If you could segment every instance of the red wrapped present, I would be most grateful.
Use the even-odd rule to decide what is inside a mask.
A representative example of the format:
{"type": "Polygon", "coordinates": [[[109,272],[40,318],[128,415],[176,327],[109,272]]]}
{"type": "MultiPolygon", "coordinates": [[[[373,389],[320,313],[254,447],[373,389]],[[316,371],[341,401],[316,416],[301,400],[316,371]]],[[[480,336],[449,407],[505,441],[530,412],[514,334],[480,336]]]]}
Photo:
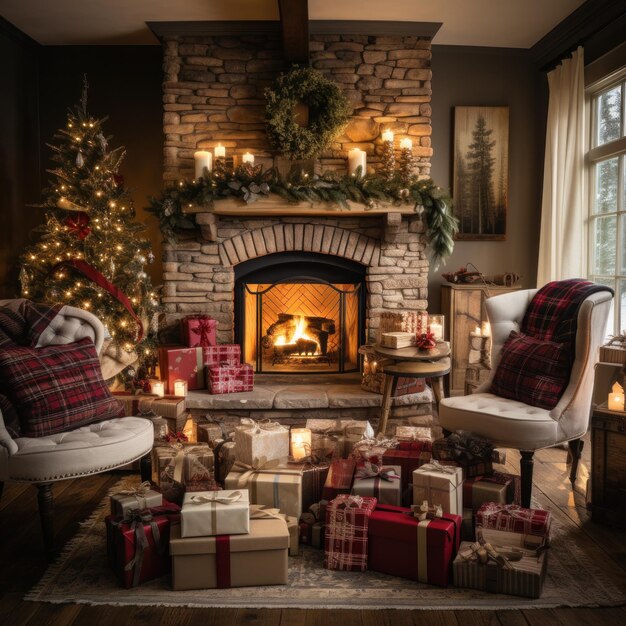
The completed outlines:
{"type": "Polygon", "coordinates": [[[495,472],[492,476],[479,476],[465,479],[463,483],[463,508],[471,508],[475,514],[485,502],[494,502],[500,504],[508,504],[515,503],[515,481],[512,475],[495,472]]]}
{"type": "Polygon", "coordinates": [[[227,364],[219,364],[221,365],[207,367],[207,388],[211,394],[239,393],[253,390],[254,380],[254,370],[250,365],[246,364],[229,365],[227,364]]]}
{"type": "Polygon", "coordinates": [[[397,449],[402,450],[416,450],[420,452],[427,453],[431,453],[432,449],[432,443],[424,441],[399,441],[397,449]]]}
{"type": "Polygon", "coordinates": [[[430,510],[426,510],[416,518],[411,509],[389,505],[378,505],[370,517],[369,532],[369,569],[442,587],[447,586],[450,580],[451,566],[460,544],[461,516],[452,514],[444,514],[440,517],[435,517],[430,510]]]}
{"type": "Polygon", "coordinates": [[[356,465],[354,459],[336,459],[331,462],[322,493],[322,499],[329,501],[335,498],[340,494],[349,494],[351,489],[356,465]]]}
{"type": "Polygon", "coordinates": [[[368,557],[368,526],[369,518],[376,505],[376,498],[340,494],[328,504],[326,516],[324,568],[333,570],[352,571],[367,571],[368,557]]]}
{"type": "Polygon", "coordinates": [[[169,394],[174,393],[174,385],[176,380],[183,380],[187,382],[188,390],[201,389],[204,387],[204,372],[202,348],[194,348],[175,346],[166,346],[159,348],[159,363],[161,378],[165,381],[169,394]]]}
{"type": "Polygon", "coordinates": [[[515,504],[509,504],[505,505],[489,502],[481,506],[476,515],[476,524],[477,528],[487,529],[507,533],[515,533],[521,535],[539,538],[541,542],[548,542],[551,522],[551,513],[545,510],[524,508],[515,504]]]}
{"type": "Polygon", "coordinates": [[[105,521],[107,532],[107,549],[109,561],[119,581],[126,589],[165,575],[170,570],[170,561],[168,548],[171,522],[179,520],[180,507],[165,501],[162,506],[149,509],[130,511],[124,518],[117,516],[106,516],[105,521]]]}
{"type": "Polygon", "coordinates": [[[217,345],[216,337],[217,321],[206,315],[195,315],[193,316],[187,316],[181,320],[181,332],[183,342],[190,347],[207,347],[217,345]]]}
{"type": "Polygon", "coordinates": [[[208,367],[217,366],[221,364],[226,364],[235,366],[241,363],[241,347],[237,344],[222,344],[220,345],[209,346],[203,348],[203,359],[204,365],[208,367]]]}
{"type": "Polygon", "coordinates": [[[402,504],[405,506],[410,506],[412,502],[412,472],[431,460],[431,455],[430,450],[420,449],[403,450],[397,449],[387,449],[384,454],[382,460],[385,465],[393,465],[400,466],[401,470],[401,482],[402,504]]]}

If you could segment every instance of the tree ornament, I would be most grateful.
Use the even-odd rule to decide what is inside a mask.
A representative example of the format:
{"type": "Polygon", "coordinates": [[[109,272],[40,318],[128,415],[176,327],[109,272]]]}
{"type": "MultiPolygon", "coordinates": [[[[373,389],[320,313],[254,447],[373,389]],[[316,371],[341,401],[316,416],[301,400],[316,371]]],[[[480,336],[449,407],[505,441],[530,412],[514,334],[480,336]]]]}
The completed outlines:
{"type": "Polygon", "coordinates": [[[59,208],[68,211],[72,211],[85,212],[85,207],[80,206],[66,198],[67,197],[62,196],[57,200],[56,205],[59,208]]]}
{"type": "Polygon", "coordinates": [[[319,71],[311,68],[294,66],[289,72],[280,75],[271,88],[266,89],[266,127],[268,136],[274,147],[287,157],[293,159],[306,159],[318,156],[322,151],[326,149],[347,123],[352,110],[349,102],[337,84],[327,78],[319,71]],[[305,105],[308,109],[308,123],[305,127],[299,124],[294,113],[297,105],[305,105]]]}
{"type": "Polygon", "coordinates": [[[399,170],[400,179],[403,184],[408,184],[414,174],[415,162],[411,149],[407,148],[402,148],[400,154],[398,171],[399,170]]]}
{"type": "Polygon", "coordinates": [[[152,251],[149,251],[147,255],[147,263],[150,264],[154,263],[155,259],[155,256],[152,251]]]}
{"type": "Polygon", "coordinates": [[[90,217],[84,212],[77,212],[75,215],[69,216],[64,220],[64,223],[70,233],[77,237],[81,241],[85,239],[90,234],[91,230],[89,225],[90,221],[90,217]]]}
{"type": "Polygon", "coordinates": [[[96,137],[102,151],[106,152],[108,146],[108,142],[106,138],[101,131],[96,137]]]}
{"type": "Polygon", "coordinates": [[[141,271],[137,273],[137,278],[140,280],[144,280],[148,277],[146,272],[142,271],[141,271]]]}
{"type": "Polygon", "coordinates": [[[395,155],[393,141],[383,141],[383,150],[381,158],[381,174],[386,180],[390,180],[394,177],[395,171],[395,155]]]}
{"type": "Polygon", "coordinates": [[[84,165],[84,158],[82,152],[79,150],[76,157],[76,166],[81,169],[84,165]]]}
{"type": "Polygon", "coordinates": [[[140,264],[145,265],[147,262],[147,258],[143,255],[138,255],[137,258],[137,260],[140,264]]]}

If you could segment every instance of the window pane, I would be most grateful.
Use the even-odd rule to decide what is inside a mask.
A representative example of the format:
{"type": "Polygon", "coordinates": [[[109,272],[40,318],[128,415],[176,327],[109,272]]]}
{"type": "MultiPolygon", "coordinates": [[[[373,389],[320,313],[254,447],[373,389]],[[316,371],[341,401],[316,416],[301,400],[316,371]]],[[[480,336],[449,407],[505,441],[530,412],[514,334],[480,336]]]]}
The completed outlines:
{"type": "Polygon", "coordinates": [[[597,103],[597,130],[597,145],[601,145],[620,138],[622,108],[621,101],[621,86],[617,86],[599,96],[597,103]]]}
{"type": "Polygon", "coordinates": [[[594,231],[594,255],[593,274],[611,275],[615,275],[616,257],[616,216],[596,218],[593,225],[594,231]]]}
{"type": "Polygon", "coordinates": [[[617,327],[613,334],[622,334],[622,330],[626,323],[626,280],[622,279],[620,282],[620,305],[619,318],[617,321],[617,327]]]}
{"type": "MultiPolygon", "coordinates": [[[[608,318],[606,330],[606,336],[618,334],[616,327],[617,325],[615,320],[614,313],[615,298],[613,298],[611,302],[608,318]]],[[[594,282],[611,287],[615,291],[616,286],[615,281],[611,279],[593,276],[588,279],[594,282]]]]}
{"type": "Polygon", "coordinates": [[[608,213],[617,211],[618,161],[620,160],[616,157],[611,159],[597,163],[596,166],[596,188],[594,213],[608,213]]]}

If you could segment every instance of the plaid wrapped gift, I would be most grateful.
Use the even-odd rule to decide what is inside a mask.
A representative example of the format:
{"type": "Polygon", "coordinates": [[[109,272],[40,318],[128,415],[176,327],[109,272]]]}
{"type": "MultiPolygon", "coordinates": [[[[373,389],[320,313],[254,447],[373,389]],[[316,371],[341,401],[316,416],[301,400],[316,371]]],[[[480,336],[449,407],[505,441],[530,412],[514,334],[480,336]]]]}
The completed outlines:
{"type": "Polygon", "coordinates": [[[354,480],[351,493],[355,495],[375,497],[379,503],[399,506],[401,501],[401,491],[400,476],[401,468],[398,466],[379,466],[367,461],[357,463],[354,480]]]}
{"type": "Polygon", "coordinates": [[[223,363],[219,365],[213,365],[206,368],[207,380],[206,386],[211,394],[239,393],[253,390],[254,382],[254,371],[251,365],[245,364],[228,365],[223,363]]]}
{"type": "Polygon", "coordinates": [[[551,522],[551,512],[540,509],[529,509],[513,504],[505,505],[489,502],[481,506],[476,515],[476,528],[487,529],[503,535],[490,533],[490,537],[494,536],[497,543],[504,543],[505,533],[515,533],[523,536],[522,544],[534,546],[548,542],[551,522]],[[539,542],[535,541],[538,537],[539,542]]]}
{"type": "Polygon", "coordinates": [[[428,313],[424,310],[416,310],[414,311],[403,311],[385,312],[380,315],[377,342],[380,343],[383,332],[408,332],[417,335],[427,332],[428,322],[428,313]]]}
{"type": "Polygon", "coordinates": [[[346,571],[366,571],[368,560],[368,526],[369,518],[376,505],[376,498],[340,494],[328,504],[327,510],[325,536],[325,550],[324,565],[326,569],[346,571]]]}
{"type": "Polygon", "coordinates": [[[322,493],[323,499],[329,501],[341,494],[349,494],[351,490],[356,464],[354,459],[336,459],[331,462],[322,493]]]}
{"type": "Polygon", "coordinates": [[[153,480],[163,489],[168,489],[175,483],[185,484],[210,482],[214,480],[214,454],[206,443],[178,443],[172,444],[157,442],[152,452],[153,480]]]}
{"type": "Polygon", "coordinates": [[[166,384],[167,390],[171,395],[174,391],[174,385],[176,380],[183,380],[187,382],[188,390],[201,389],[205,386],[202,348],[193,348],[177,346],[165,346],[159,348],[159,364],[161,377],[166,384]]]}
{"type": "Polygon", "coordinates": [[[436,461],[432,461],[413,471],[412,481],[413,485],[413,503],[419,503],[425,500],[435,505],[441,506],[444,513],[450,513],[462,516],[463,502],[463,473],[461,468],[445,466],[436,461]]]}
{"type": "Polygon", "coordinates": [[[401,467],[401,479],[402,501],[403,506],[410,506],[413,500],[412,479],[414,471],[431,460],[431,452],[419,449],[412,450],[387,449],[382,458],[382,462],[386,465],[397,465],[401,467]]]}
{"type": "Polygon", "coordinates": [[[286,459],[289,454],[289,430],[277,422],[269,420],[256,421],[249,418],[242,418],[239,426],[234,429],[234,440],[237,446],[237,461],[251,466],[261,465],[277,459],[286,459]]]}
{"type": "Polygon", "coordinates": [[[237,344],[221,344],[203,348],[203,361],[205,366],[208,367],[218,366],[221,364],[225,364],[235,366],[241,364],[241,347],[237,344]]]}
{"type": "Polygon", "coordinates": [[[181,331],[183,342],[190,347],[207,347],[217,345],[216,337],[217,321],[209,316],[205,315],[196,315],[192,316],[187,316],[181,319],[181,331]]]}

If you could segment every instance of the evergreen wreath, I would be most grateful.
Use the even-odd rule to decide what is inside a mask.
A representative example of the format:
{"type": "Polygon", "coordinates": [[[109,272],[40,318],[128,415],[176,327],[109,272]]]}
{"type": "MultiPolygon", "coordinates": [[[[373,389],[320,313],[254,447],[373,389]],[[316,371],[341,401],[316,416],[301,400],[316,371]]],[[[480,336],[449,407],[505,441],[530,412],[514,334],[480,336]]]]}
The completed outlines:
{"type": "Polygon", "coordinates": [[[314,69],[294,66],[288,73],[280,75],[273,86],[265,90],[266,102],[266,123],[267,133],[272,145],[288,158],[295,159],[305,159],[317,156],[329,145],[346,124],[352,111],[350,104],[337,84],[328,79],[320,72],[314,69]],[[295,119],[294,108],[300,102],[309,107],[309,121],[306,127],[300,126],[295,119]]]}

